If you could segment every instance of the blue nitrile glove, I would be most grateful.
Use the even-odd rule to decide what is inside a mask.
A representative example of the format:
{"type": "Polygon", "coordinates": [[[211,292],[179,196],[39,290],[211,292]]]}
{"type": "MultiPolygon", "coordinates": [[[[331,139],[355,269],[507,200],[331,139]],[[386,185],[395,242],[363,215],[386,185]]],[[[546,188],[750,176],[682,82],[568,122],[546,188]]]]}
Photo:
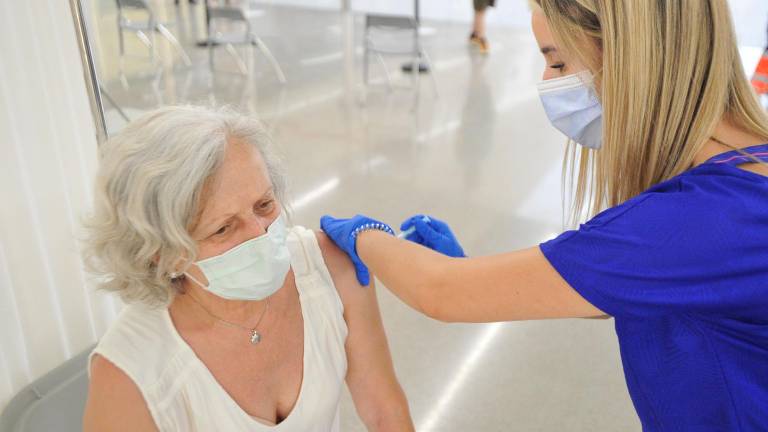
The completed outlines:
{"type": "Polygon", "coordinates": [[[405,239],[419,244],[451,257],[466,257],[464,252],[458,241],[446,223],[432,217],[421,215],[416,215],[403,222],[401,226],[401,231],[406,231],[413,228],[413,232],[405,236],[405,239]]]}
{"type": "Polygon", "coordinates": [[[388,233],[394,235],[393,229],[388,225],[362,215],[357,215],[350,219],[339,219],[326,215],[321,218],[321,228],[331,239],[338,247],[348,254],[354,265],[358,281],[361,285],[366,286],[370,284],[370,277],[368,268],[361,260],[356,251],[356,238],[359,233],[368,230],[380,230],[388,233]]]}

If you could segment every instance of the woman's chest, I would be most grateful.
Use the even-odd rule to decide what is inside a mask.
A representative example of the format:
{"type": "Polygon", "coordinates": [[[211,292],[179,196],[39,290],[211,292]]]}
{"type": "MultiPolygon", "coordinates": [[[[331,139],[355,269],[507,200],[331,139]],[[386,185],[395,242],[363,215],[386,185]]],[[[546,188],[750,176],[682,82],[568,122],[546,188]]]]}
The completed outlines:
{"type": "Polygon", "coordinates": [[[245,413],[271,422],[278,423],[289,415],[299,398],[304,375],[304,336],[303,321],[300,310],[289,313],[278,313],[276,319],[265,321],[266,326],[259,330],[262,337],[261,342],[253,345],[245,332],[237,337],[228,336],[222,337],[212,334],[199,341],[191,340],[190,344],[199,358],[226,395],[221,396],[231,398],[245,413]]]}

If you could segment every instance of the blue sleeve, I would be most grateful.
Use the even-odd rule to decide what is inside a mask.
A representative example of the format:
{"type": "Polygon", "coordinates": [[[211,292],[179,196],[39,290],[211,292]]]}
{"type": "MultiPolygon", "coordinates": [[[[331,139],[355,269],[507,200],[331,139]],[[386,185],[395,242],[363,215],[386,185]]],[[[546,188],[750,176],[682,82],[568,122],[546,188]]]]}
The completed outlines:
{"type": "Polygon", "coordinates": [[[690,313],[756,315],[765,312],[766,300],[764,253],[753,257],[744,246],[749,244],[749,230],[742,234],[731,228],[737,221],[727,219],[724,212],[713,211],[712,205],[680,198],[672,194],[647,194],[636,198],[602,213],[575,231],[568,231],[556,238],[540,245],[541,251],[562,277],[591,304],[613,316],[657,316],[667,314],[690,313]]]}

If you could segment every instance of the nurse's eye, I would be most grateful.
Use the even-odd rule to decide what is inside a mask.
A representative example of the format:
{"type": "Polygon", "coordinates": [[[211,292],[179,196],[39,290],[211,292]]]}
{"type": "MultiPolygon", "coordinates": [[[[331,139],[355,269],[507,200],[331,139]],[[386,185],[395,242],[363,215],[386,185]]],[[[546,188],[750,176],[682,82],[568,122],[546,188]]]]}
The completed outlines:
{"type": "Polygon", "coordinates": [[[550,66],[553,69],[559,70],[561,72],[564,70],[565,66],[565,64],[561,62],[562,63],[556,63],[550,66]]]}

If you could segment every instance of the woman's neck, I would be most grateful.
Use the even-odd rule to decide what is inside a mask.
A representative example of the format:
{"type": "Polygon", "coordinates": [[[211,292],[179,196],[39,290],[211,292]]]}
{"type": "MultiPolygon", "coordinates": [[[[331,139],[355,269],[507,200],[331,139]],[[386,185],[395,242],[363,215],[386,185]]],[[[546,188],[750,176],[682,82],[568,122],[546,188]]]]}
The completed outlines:
{"type": "Polygon", "coordinates": [[[247,327],[254,325],[266,308],[266,300],[253,301],[249,300],[231,300],[222,298],[203,289],[186,278],[182,283],[183,290],[174,299],[172,306],[186,314],[196,316],[201,323],[214,324],[217,320],[222,320],[247,327]]]}

